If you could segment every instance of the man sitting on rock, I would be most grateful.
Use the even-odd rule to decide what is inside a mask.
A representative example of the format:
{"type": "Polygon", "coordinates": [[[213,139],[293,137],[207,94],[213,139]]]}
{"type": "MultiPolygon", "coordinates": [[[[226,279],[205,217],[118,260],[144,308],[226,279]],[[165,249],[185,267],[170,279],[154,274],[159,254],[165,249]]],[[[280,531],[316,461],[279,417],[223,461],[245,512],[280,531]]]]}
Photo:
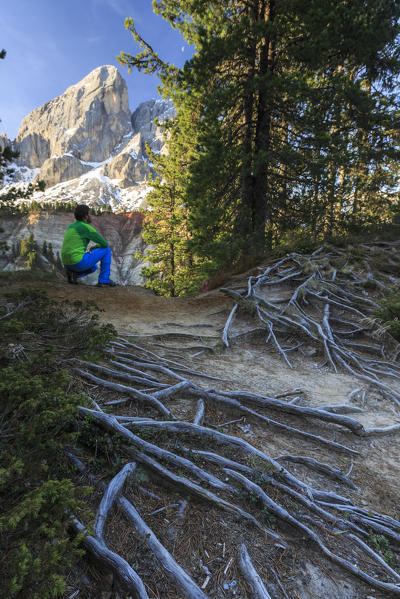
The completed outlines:
{"type": "Polygon", "coordinates": [[[90,225],[91,219],[89,213],[89,207],[83,204],[76,206],[74,213],[76,221],[67,227],[64,238],[61,251],[61,257],[67,274],[68,282],[72,284],[77,284],[77,279],[97,271],[97,263],[100,262],[100,271],[97,286],[102,287],[112,287],[116,285],[110,278],[111,251],[106,240],[90,225]],[[90,241],[94,241],[97,245],[87,252],[86,249],[90,241]]]}

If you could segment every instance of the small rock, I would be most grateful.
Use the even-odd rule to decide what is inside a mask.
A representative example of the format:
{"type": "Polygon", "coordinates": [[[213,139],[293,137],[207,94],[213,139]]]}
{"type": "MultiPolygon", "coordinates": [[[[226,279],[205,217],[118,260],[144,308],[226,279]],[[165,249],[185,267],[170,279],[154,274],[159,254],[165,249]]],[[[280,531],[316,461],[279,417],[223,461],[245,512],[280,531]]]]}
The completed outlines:
{"type": "Polygon", "coordinates": [[[224,583],[223,587],[225,590],[232,589],[237,585],[237,584],[236,580],[231,581],[233,582],[228,583],[224,583]]]}
{"type": "Polygon", "coordinates": [[[307,346],[303,347],[302,350],[301,350],[304,356],[305,355],[307,357],[312,357],[316,355],[317,355],[318,352],[317,349],[311,346],[307,346]]]}

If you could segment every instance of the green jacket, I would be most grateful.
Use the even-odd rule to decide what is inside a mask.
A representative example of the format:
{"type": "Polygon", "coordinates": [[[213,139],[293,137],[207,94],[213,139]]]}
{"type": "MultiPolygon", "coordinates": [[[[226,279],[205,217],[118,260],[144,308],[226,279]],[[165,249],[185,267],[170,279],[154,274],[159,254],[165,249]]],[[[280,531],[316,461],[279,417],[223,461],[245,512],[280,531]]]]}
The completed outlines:
{"type": "Polygon", "coordinates": [[[100,247],[108,247],[108,242],[97,232],[93,226],[83,221],[76,221],[67,227],[64,238],[61,251],[61,258],[64,265],[75,265],[81,261],[85,253],[89,241],[93,241],[100,247]]]}

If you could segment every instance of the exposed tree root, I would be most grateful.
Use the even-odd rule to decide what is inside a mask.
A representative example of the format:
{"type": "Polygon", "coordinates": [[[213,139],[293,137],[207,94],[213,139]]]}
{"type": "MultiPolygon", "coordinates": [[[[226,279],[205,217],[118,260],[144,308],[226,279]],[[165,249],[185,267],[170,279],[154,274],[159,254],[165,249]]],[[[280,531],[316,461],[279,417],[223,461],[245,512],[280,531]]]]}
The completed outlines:
{"type": "MultiPolygon", "coordinates": [[[[284,349],[280,337],[290,335],[309,340],[315,347],[321,350],[334,371],[344,370],[382,390],[395,403],[400,406],[400,366],[395,361],[399,353],[399,345],[386,332],[384,336],[387,342],[383,345],[371,342],[371,337],[379,340],[380,329],[372,317],[379,305],[368,296],[362,285],[374,285],[379,289],[386,289],[388,277],[379,271],[372,273],[370,262],[372,245],[364,244],[358,251],[364,252],[362,267],[349,268],[345,251],[334,248],[323,248],[309,257],[293,254],[272,264],[259,276],[249,278],[247,286],[240,290],[224,289],[226,293],[233,297],[235,304],[224,327],[222,338],[224,345],[229,346],[229,331],[238,307],[250,314],[256,315],[266,334],[266,343],[272,343],[288,365],[293,367],[286,354],[295,348],[284,349]],[[289,282],[293,287],[289,295],[287,289],[282,290],[282,296],[277,303],[276,296],[270,297],[270,289],[289,282]],[[368,330],[369,338],[367,342],[355,341],[354,336],[361,334],[368,330]],[[394,381],[388,383],[381,381],[383,377],[394,381]],[[351,330],[343,330],[343,325],[351,326],[351,330]],[[365,352],[373,357],[365,357],[365,352]]],[[[393,260],[393,254],[390,250],[380,249],[383,254],[386,250],[388,260],[393,260]]],[[[400,271],[400,262],[396,256],[397,264],[400,271]]]]}
{"type": "MultiPolygon", "coordinates": [[[[363,410],[347,404],[312,408],[304,405],[304,390],[292,389],[274,398],[224,386],[225,380],[169,359],[127,339],[120,338],[109,347],[106,364],[75,362],[74,374],[98,390],[91,409],[79,407],[80,417],[108,437],[107,454],[116,456],[120,471],[107,485],[99,481],[81,461],[72,456],[73,462],[95,485],[105,491],[99,503],[93,535],[84,537],[87,550],[114,571],[116,577],[134,597],[184,597],[198,599],[226,597],[222,584],[231,569],[240,580],[242,596],[266,599],[296,596],[294,582],[279,569],[278,552],[288,554],[303,545],[375,592],[386,597],[400,597],[400,522],[390,516],[356,505],[362,501],[362,485],[357,486],[350,475],[370,437],[399,434],[400,425],[366,429],[356,418],[363,410]],[[107,527],[117,513],[122,513],[133,532],[152,554],[172,585],[170,589],[145,590],[138,546],[138,574],[129,565],[121,548],[121,556],[106,547],[107,527]],[[326,452],[319,461],[306,455],[282,455],[274,460],[257,437],[245,437],[245,422],[270,435],[301,439],[307,449],[326,452]],[[198,512],[203,529],[210,519],[213,532],[225,517],[235,532],[235,551],[226,554],[224,537],[220,537],[221,558],[208,553],[200,528],[194,529],[189,521],[198,512]],[[260,545],[263,549],[263,568],[254,556],[260,545]],[[204,379],[213,380],[221,389],[204,387],[204,379]],[[340,469],[327,462],[335,460],[340,457],[340,469]],[[139,484],[143,480],[150,481],[151,490],[139,484]],[[141,507],[141,495],[151,506],[141,507]],[[378,544],[385,538],[386,554],[378,544]],[[276,583],[267,589],[267,577],[276,583]],[[297,474],[296,463],[306,479],[297,474]]],[[[389,358],[395,354],[394,345],[351,341],[365,332],[365,319],[375,307],[374,299],[359,293],[360,272],[344,272],[339,267],[345,256],[339,251],[332,251],[337,263],[333,269],[327,262],[328,250],[322,250],[308,259],[295,254],[270,265],[260,276],[250,277],[246,289],[231,292],[236,306],[231,312],[222,333],[225,346],[241,333],[228,335],[242,309],[250,309],[262,324],[267,339],[289,365],[301,343],[295,341],[296,334],[321,350],[332,370],[349,372],[383,390],[395,404],[400,394],[387,380],[400,381],[400,366],[389,358]],[[286,298],[270,298],[267,291],[285,282],[286,298]],[[290,361],[286,354],[292,349],[290,361]]],[[[82,444],[82,453],[91,461],[90,446],[82,444]]],[[[86,527],[74,519],[75,530],[82,533],[86,527]]],[[[363,389],[356,389],[351,393],[362,398],[363,389]]]]}
{"type": "MultiPolygon", "coordinates": [[[[118,505],[128,522],[133,525],[143,541],[150,547],[166,574],[189,599],[206,599],[206,596],[187,573],[183,570],[166,549],[160,542],[154,533],[147,525],[133,505],[128,501],[126,497],[122,496],[117,499],[118,505]]],[[[126,478],[135,468],[135,464],[129,464],[113,479],[108,487],[89,473],[81,461],[74,456],[70,455],[70,459],[77,468],[89,476],[90,481],[106,490],[105,494],[99,508],[99,514],[102,509],[104,521],[112,505],[112,501],[121,490],[121,486],[126,478]],[[110,486],[114,486],[110,493],[110,486]],[[113,494],[113,499],[109,496],[113,494]]],[[[97,540],[101,541],[97,532],[97,540]]],[[[96,524],[99,518],[97,516],[96,524]]]]}
{"type": "Polygon", "coordinates": [[[136,467],[136,463],[127,463],[124,467],[112,480],[106,489],[105,493],[100,503],[96,516],[94,527],[95,536],[100,542],[104,542],[103,534],[104,528],[108,514],[113,505],[114,501],[121,492],[123,486],[127,478],[133,471],[136,467]]]}
{"type": "Polygon", "coordinates": [[[355,484],[344,474],[340,471],[327,464],[322,463],[312,458],[303,456],[299,456],[285,455],[287,456],[282,456],[276,460],[279,461],[286,461],[303,464],[310,468],[322,473],[335,480],[337,480],[355,490],[359,490],[358,489],[355,484]]]}
{"type": "MultiPolygon", "coordinates": [[[[208,391],[185,379],[169,385],[165,381],[157,381],[156,390],[150,395],[95,377],[80,369],[75,370],[82,377],[98,384],[100,388],[111,389],[125,394],[129,392],[131,398],[152,408],[158,413],[172,415],[168,408],[161,410],[158,402],[147,401],[157,396],[159,402],[169,399],[176,394],[197,398],[197,409],[194,423],[172,420],[158,420],[151,417],[129,416],[106,414],[101,408],[93,410],[80,407],[81,416],[89,416],[108,431],[118,434],[130,444],[124,448],[140,464],[176,489],[181,488],[183,492],[233,513],[262,531],[266,538],[282,547],[289,547],[286,538],[265,526],[249,512],[161,464],[160,460],[179,471],[183,469],[207,486],[229,495],[238,495],[235,486],[199,466],[191,459],[178,455],[183,452],[188,456],[223,469],[228,478],[243,485],[249,493],[257,496],[268,512],[292,525],[314,542],[326,557],[374,587],[392,592],[394,596],[400,595],[399,577],[367,543],[369,530],[375,530],[400,546],[400,523],[378,514],[371,518],[349,500],[332,492],[320,491],[311,487],[282,467],[279,462],[284,461],[300,463],[357,491],[355,484],[339,470],[310,458],[298,456],[282,456],[278,462],[245,440],[197,423],[203,421],[206,411],[205,399],[231,409],[237,408],[269,424],[270,420],[246,408],[236,398],[258,404],[262,409],[270,409],[305,419],[317,418],[333,426],[341,426],[359,437],[362,426],[354,419],[321,410],[294,406],[278,399],[241,392],[222,392],[208,391]],[[269,497],[259,485],[250,480],[255,477],[283,493],[321,519],[335,531],[346,534],[359,548],[395,579],[396,584],[379,580],[331,550],[309,526],[301,522],[301,515],[295,517],[269,497]],[[180,445],[181,437],[191,445],[199,440],[212,443],[223,451],[230,448],[239,453],[236,461],[217,453],[180,445]],[[164,441],[175,450],[171,451],[140,437],[148,430],[153,436],[166,435],[164,441]],[[350,512],[350,519],[344,520],[335,514],[339,510],[350,512]],[[257,467],[250,465],[254,459],[259,460],[257,467]],[[134,425],[135,433],[128,429],[134,425]]],[[[115,479],[101,502],[95,524],[97,541],[102,542],[103,530],[109,509],[126,477],[133,467],[128,464],[115,479]]],[[[254,596],[267,597],[265,587],[260,580],[242,546],[238,564],[254,596]]],[[[146,369],[155,371],[153,363],[147,363],[136,379],[147,385],[146,369]]],[[[103,375],[117,377],[120,372],[103,366],[103,375]]],[[[188,598],[194,596],[177,581],[174,565],[175,581],[188,598]]],[[[160,368],[160,373],[164,378],[175,374],[169,369],[160,368]]],[[[99,552],[95,541],[89,540],[87,546],[90,550],[99,552]]],[[[117,501],[129,511],[127,498],[117,501]]],[[[313,441],[325,444],[325,439],[312,435],[313,441]]],[[[93,369],[97,365],[86,363],[86,367],[93,369]]],[[[337,444],[337,450],[345,447],[337,444]]],[[[205,596],[199,588],[200,597],[205,596]]]]}
{"type": "Polygon", "coordinates": [[[106,545],[92,536],[87,534],[84,525],[74,517],[72,525],[76,532],[83,534],[83,544],[86,549],[94,559],[104,565],[111,570],[119,580],[122,587],[127,591],[133,594],[136,599],[149,599],[144,585],[141,579],[125,560],[118,554],[108,549],[106,545]]]}
{"type": "Polygon", "coordinates": [[[348,571],[377,588],[393,593],[393,596],[400,596],[400,586],[375,579],[371,576],[359,568],[355,566],[348,560],[342,558],[331,551],[311,529],[289,514],[290,513],[270,498],[259,486],[252,482],[241,474],[227,469],[228,474],[243,484],[243,486],[251,492],[256,493],[265,507],[282,520],[285,521],[301,531],[318,546],[324,555],[348,571]]]}
{"type": "Polygon", "coordinates": [[[247,583],[250,589],[251,595],[255,599],[272,599],[265,587],[260,577],[254,567],[249,556],[246,545],[243,543],[239,546],[238,555],[238,562],[239,568],[247,583]]]}

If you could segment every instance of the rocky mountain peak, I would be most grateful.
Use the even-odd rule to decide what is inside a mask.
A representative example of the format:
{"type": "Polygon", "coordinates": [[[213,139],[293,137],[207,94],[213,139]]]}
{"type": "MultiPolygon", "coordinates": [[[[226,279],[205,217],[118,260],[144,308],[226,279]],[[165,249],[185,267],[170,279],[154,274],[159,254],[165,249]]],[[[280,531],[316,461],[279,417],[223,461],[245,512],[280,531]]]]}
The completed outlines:
{"type": "Polygon", "coordinates": [[[175,110],[172,102],[161,99],[153,99],[149,101],[141,103],[133,113],[131,120],[134,134],[141,133],[141,151],[145,155],[145,145],[147,142],[153,152],[160,152],[163,144],[161,128],[153,122],[157,119],[160,123],[174,116],[175,110]]]}
{"type": "Polygon", "coordinates": [[[34,110],[23,119],[16,141],[17,148],[20,152],[19,164],[34,168],[41,168],[44,162],[69,153],[78,160],[99,162],[105,160],[125,135],[132,132],[127,87],[125,81],[114,66],[107,65],[97,68],[78,83],[69,87],[63,94],[34,110]]]}
{"type": "MultiPolygon", "coordinates": [[[[12,248],[18,241],[33,235],[39,248],[50,243],[55,256],[60,252],[64,231],[73,219],[72,214],[51,209],[55,204],[75,202],[97,207],[105,205],[117,214],[106,213],[99,217],[93,217],[96,228],[109,242],[113,250],[112,278],[122,284],[137,284],[142,282],[141,273],[142,263],[136,257],[136,252],[143,253],[144,246],[141,234],[143,214],[136,209],[146,207],[146,197],[151,188],[147,181],[152,169],[146,150],[146,142],[154,152],[162,152],[164,143],[161,127],[153,122],[156,118],[161,122],[174,116],[174,107],[171,102],[161,99],[142,102],[131,115],[126,84],[116,67],[107,65],[96,69],[79,82],[67,88],[64,93],[31,112],[23,119],[16,141],[11,141],[4,135],[0,136],[0,148],[10,145],[21,153],[13,176],[6,176],[0,194],[6,192],[9,184],[24,186],[36,178],[46,181],[45,192],[35,192],[27,201],[34,201],[49,209],[30,214],[23,214],[20,218],[4,217],[0,229],[0,242],[12,248]]],[[[13,270],[19,267],[11,250],[0,256],[0,270],[13,270]]]]}
{"type": "MultiPolygon", "coordinates": [[[[76,201],[90,205],[107,205],[116,210],[130,210],[145,206],[145,197],[149,189],[147,182],[151,169],[145,148],[147,143],[154,152],[161,152],[164,144],[161,127],[153,123],[156,118],[161,122],[174,115],[174,105],[169,101],[161,99],[145,101],[131,115],[126,83],[115,66],[105,65],[95,69],[79,82],[67,88],[64,93],[31,112],[23,120],[13,147],[20,152],[13,181],[7,179],[6,184],[18,181],[25,182],[37,178],[46,181],[46,192],[36,192],[31,198],[41,204],[76,201]]],[[[6,144],[9,140],[1,139],[0,144],[6,144]]]]}

